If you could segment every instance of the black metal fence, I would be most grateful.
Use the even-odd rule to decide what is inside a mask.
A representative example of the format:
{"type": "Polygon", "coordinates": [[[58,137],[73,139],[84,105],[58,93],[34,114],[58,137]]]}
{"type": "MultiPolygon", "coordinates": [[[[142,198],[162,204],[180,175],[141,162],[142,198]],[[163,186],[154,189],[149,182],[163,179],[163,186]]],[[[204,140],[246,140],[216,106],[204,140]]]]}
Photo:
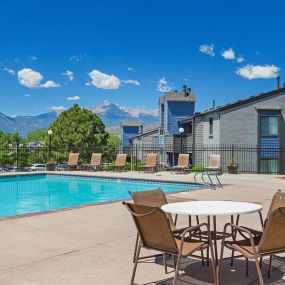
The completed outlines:
{"type": "Polygon", "coordinates": [[[75,148],[67,147],[58,148],[50,147],[9,146],[5,147],[0,147],[0,167],[8,170],[13,168],[16,171],[27,170],[31,164],[45,164],[52,160],[59,164],[67,163],[69,152],[80,152],[80,163],[84,164],[89,163],[92,153],[102,153],[102,165],[108,166],[114,162],[118,153],[127,153],[127,166],[131,169],[135,170],[144,163],[148,153],[158,153],[158,167],[162,170],[170,166],[177,164],[179,153],[188,153],[190,156],[190,162],[189,167],[196,171],[202,170],[208,165],[208,161],[210,154],[219,154],[221,158],[221,167],[223,172],[227,172],[227,165],[231,162],[238,163],[240,173],[276,173],[285,174],[285,149],[272,146],[260,147],[253,145],[243,145],[239,144],[229,145],[206,145],[198,144],[196,145],[165,145],[163,148],[156,145],[138,145],[130,147],[114,147],[110,146],[98,147],[79,147],[75,148]]]}

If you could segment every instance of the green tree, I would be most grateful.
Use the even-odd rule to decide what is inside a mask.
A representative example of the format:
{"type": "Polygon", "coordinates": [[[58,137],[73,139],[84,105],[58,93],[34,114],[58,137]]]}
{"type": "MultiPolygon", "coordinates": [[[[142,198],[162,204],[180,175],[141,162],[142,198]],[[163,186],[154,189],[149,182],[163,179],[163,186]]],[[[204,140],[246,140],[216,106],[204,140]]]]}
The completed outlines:
{"type": "MultiPolygon", "coordinates": [[[[50,129],[53,131],[52,140],[52,147],[57,149],[68,148],[68,151],[81,151],[81,159],[87,159],[90,155],[90,151],[88,151],[88,148],[101,147],[106,145],[108,141],[109,136],[105,129],[104,125],[100,118],[89,110],[81,108],[76,104],[69,109],[61,113],[57,119],[50,125],[50,129]]],[[[48,146],[48,140],[47,143],[48,146]]]]}
{"type": "Polygon", "coordinates": [[[117,154],[120,146],[120,139],[118,135],[114,133],[109,133],[109,138],[105,148],[104,146],[103,157],[103,159],[107,162],[111,162],[114,160],[115,160],[117,154]]]}
{"type": "Polygon", "coordinates": [[[47,137],[47,134],[48,130],[44,128],[41,128],[36,130],[32,132],[30,132],[27,136],[27,141],[30,142],[41,141],[45,141],[47,137]]]}

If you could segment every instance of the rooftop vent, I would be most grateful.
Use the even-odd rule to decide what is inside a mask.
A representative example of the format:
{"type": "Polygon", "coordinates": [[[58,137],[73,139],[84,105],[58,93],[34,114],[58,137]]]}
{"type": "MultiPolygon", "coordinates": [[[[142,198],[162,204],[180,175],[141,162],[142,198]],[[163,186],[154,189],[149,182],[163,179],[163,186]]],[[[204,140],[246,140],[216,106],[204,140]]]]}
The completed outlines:
{"type": "Polygon", "coordinates": [[[185,97],[189,96],[191,93],[191,88],[188,88],[187,85],[183,85],[182,87],[182,91],[185,97]]]}

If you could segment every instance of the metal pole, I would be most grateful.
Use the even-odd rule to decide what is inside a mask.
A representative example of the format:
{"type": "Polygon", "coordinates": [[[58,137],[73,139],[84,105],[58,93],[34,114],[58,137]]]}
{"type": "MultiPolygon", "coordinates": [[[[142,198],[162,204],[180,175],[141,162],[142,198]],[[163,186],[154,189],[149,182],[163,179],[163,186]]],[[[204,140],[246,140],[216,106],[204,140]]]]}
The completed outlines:
{"type": "Polygon", "coordinates": [[[18,154],[18,150],[19,144],[17,141],[16,146],[16,163],[17,173],[18,171],[19,159],[18,154]]]}
{"type": "Polygon", "coordinates": [[[51,135],[49,135],[49,161],[51,158],[51,135]]]}

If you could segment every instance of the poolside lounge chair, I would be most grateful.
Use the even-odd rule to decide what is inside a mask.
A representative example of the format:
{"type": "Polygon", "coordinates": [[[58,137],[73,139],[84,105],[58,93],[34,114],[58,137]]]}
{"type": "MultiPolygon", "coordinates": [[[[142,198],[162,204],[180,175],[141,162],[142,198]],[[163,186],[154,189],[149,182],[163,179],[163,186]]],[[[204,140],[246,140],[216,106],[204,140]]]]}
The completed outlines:
{"type": "Polygon", "coordinates": [[[149,171],[154,172],[157,166],[157,153],[148,153],[146,158],[146,162],[145,165],[140,167],[140,169],[144,170],[145,171],[149,171]]]}
{"type": "Polygon", "coordinates": [[[211,177],[212,176],[216,178],[218,185],[218,187],[223,188],[223,186],[218,176],[222,175],[221,160],[221,156],[218,154],[213,154],[209,155],[209,158],[207,167],[205,167],[205,171],[203,172],[199,172],[194,175],[194,179],[196,183],[197,181],[197,176],[200,175],[203,182],[206,182],[204,178],[205,175],[207,177],[209,181],[208,184],[214,189],[216,189],[215,185],[212,180],[211,177]]]}
{"type": "Polygon", "coordinates": [[[77,170],[78,164],[79,153],[71,153],[70,152],[67,166],[67,170],[77,170]]]}
{"type": "Polygon", "coordinates": [[[117,154],[116,161],[115,160],[115,165],[113,166],[112,167],[113,170],[118,170],[122,171],[125,167],[126,163],[126,159],[127,155],[125,154],[117,154]]]}
{"type": "Polygon", "coordinates": [[[171,170],[176,172],[181,171],[179,172],[184,172],[188,170],[189,164],[189,154],[179,154],[178,160],[178,164],[177,165],[172,167],[171,170]]]}
{"type": "Polygon", "coordinates": [[[90,164],[87,164],[83,165],[83,169],[84,168],[88,170],[95,170],[99,168],[97,167],[99,167],[101,163],[102,153],[92,153],[90,164]]]}
{"type": "MultiPolygon", "coordinates": [[[[176,285],[177,279],[179,275],[179,268],[181,257],[196,256],[194,257],[200,258],[200,256],[194,255],[196,251],[210,248],[212,258],[213,256],[213,249],[211,237],[208,224],[207,223],[203,223],[196,226],[182,229],[179,232],[173,233],[170,226],[169,221],[165,213],[159,207],[152,207],[134,204],[123,202],[131,214],[140,236],[141,241],[136,252],[135,262],[130,284],[133,285],[137,267],[139,260],[141,248],[158,251],[164,254],[168,254],[178,256],[175,266],[175,274],[173,282],[173,285],[176,285]],[[207,228],[209,233],[207,241],[202,241],[193,237],[192,233],[202,228],[203,227],[207,228]]],[[[216,280],[214,266],[213,269],[214,280],[216,280]]]]}
{"type": "MultiPolygon", "coordinates": [[[[272,257],[274,254],[283,253],[285,252],[285,207],[281,207],[276,209],[272,211],[266,221],[264,229],[261,235],[255,236],[249,229],[229,223],[224,226],[224,230],[223,237],[219,267],[218,279],[221,279],[221,270],[223,258],[223,253],[225,247],[239,253],[240,255],[234,257],[236,258],[242,256],[246,258],[246,262],[248,259],[252,259],[255,261],[260,284],[264,285],[264,282],[261,270],[261,266],[259,260],[261,261],[264,256],[270,256],[269,268],[271,269],[272,257]],[[229,227],[232,229],[233,233],[239,233],[245,238],[241,240],[226,241],[227,231],[229,227]]],[[[268,274],[270,277],[270,272],[268,274]]]]}
{"type": "MultiPolygon", "coordinates": [[[[150,190],[137,192],[133,192],[129,191],[129,193],[131,196],[135,204],[148,206],[161,208],[163,205],[168,204],[167,198],[166,197],[165,192],[160,189],[155,189],[157,190],[150,190]]],[[[175,215],[175,220],[173,220],[172,215],[168,213],[166,213],[167,218],[168,218],[171,229],[174,233],[177,229],[176,224],[178,215],[175,215]]],[[[135,262],[135,258],[139,243],[139,234],[137,234],[135,248],[133,260],[133,262],[135,262]]],[[[150,257],[148,256],[144,257],[140,257],[139,259],[144,259],[150,257]]],[[[196,217],[197,223],[198,224],[199,224],[199,220],[198,216],[196,217]]],[[[189,222],[189,226],[191,226],[191,218],[190,216],[189,222]]],[[[167,268],[165,262],[165,273],[167,273],[167,268]]],[[[203,252],[201,252],[202,257],[203,256],[203,252]]],[[[204,258],[203,260],[202,259],[204,265],[204,258]]],[[[162,257],[165,258],[165,256],[162,257]]]]}

